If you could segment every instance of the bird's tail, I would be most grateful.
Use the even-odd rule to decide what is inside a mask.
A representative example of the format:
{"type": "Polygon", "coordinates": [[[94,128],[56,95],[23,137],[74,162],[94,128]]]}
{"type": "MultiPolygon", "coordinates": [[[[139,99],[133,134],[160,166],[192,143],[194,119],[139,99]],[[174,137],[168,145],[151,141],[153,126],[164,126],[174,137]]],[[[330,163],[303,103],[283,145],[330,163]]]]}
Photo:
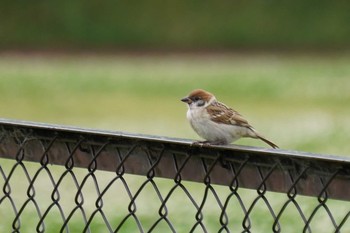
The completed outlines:
{"type": "Polygon", "coordinates": [[[273,148],[275,149],[280,148],[277,145],[272,142],[261,135],[254,129],[252,128],[250,128],[251,130],[254,134],[249,136],[252,136],[253,138],[257,138],[263,141],[269,145],[273,148]]]}
{"type": "Polygon", "coordinates": [[[261,140],[268,144],[269,145],[273,148],[275,149],[279,148],[277,145],[265,138],[260,135],[257,134],[257,137],[261,140]]]}

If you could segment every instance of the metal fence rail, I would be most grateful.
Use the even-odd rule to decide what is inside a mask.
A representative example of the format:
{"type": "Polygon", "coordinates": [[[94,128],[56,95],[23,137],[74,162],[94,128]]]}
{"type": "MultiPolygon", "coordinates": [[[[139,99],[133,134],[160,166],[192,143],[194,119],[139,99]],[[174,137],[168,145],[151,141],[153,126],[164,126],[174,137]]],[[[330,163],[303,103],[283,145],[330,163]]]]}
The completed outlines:
{"type": "Polygon", "coordinates": [[[0,119],[0,202],[0,232],[7,232],[190,232],[350,232],[350,158],[319,155],[298,152],[237,146],[198,146],[187,140],[101,131],[0,119]],[[165,180],[159,178],[170,178],[165,180]]]}

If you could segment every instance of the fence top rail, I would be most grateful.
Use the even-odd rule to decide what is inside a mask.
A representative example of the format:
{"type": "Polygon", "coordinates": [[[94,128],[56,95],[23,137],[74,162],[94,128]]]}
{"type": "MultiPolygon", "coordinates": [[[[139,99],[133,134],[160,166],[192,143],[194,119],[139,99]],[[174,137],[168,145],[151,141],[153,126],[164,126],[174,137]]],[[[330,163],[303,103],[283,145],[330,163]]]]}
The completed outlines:
{"type": "Polygon", "coordinates": [[[316,154],[278,149],[269,149],[235,145],[219,146],[204,146],[194,145],[192,140],[136,134],[112,131],[89,129],[67,126],[31,122],[5,119],[0,118],[0,157],[16,159],[21,148],[25,153],[23,160],[38,162],[49,152],[53,155],[49,158],[51,164],[65,165],[68,157],[56,156],[67,149],[67,144],[77,145],[75,152],[68,152],[69,156],[77,156],[75,166],[88,168],[91,164],[91,159],[97,162],[99,169],[117,172],[121,167],[128,173],[143,175],[147,175],[150,170],[154,171],[155,176],[160,177],[176,179],[180,176],[184,180],[200,182],[209,182],[217,184],[259,189],[260,185],[268,190],[280,192],[293,192],[297,189],[300,194],[313,196],[328,197],[337,199],[350,200],[350,157],[316,154]],[[103,156],[96,155],[91,149],[96,147],[97,152],[101,149],[103,156]],[[34,145],[28,138],[40,141],[41,145],[34,145]],[[51,147],[50,151],[45,149],[48,143],[51,147]]]}
{"type": "MultiPolygon", "coordinates": [[[[102,130],[89,128],[84,128],[72,126],[52,124],[43,123],[9,119],[0,118],[0,125],[7,125],[15,127],[22,127],[34,129],[41,129],[60,132],[88,135],[103,136],[121,138],[126,138],[134,140],[141,140],[157,142],[162,143],[179,144],[192,147],[199,147],[201,146],[193,144],[194,140],[176,138],[160,136],[140,134],[135,134],[126,132],[106,130],[102,130]]],[[[280,156],[284,156],[314,160],[320,160],[333,162],[337,162],[350,163],[350,156],[342,156],[319,154],[298,151],[278,149],[265,148],[246,146],[236,145],[233,144],[229,145],[203,145],[201,148],[237,151],[248,152],[259,154],[268,154],[280,156]]]]}

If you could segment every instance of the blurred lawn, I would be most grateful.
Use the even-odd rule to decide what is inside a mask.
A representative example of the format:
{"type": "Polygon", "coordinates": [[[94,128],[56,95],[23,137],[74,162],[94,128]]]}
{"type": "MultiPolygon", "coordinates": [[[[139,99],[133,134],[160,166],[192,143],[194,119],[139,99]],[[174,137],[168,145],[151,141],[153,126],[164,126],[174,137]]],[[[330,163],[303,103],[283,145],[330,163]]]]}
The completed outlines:
{"type": "MultiPolygon", "coordinates": [[[[330,154],[349,154],[348,133],[350,129],[349,109],[350,93],[350,55],[319,56],[268,54],[194,55],[155,55],[151,56],[111,55],[98,56],[90,55],[30,55],[2,54],[0,58],[0,90],[1,96],[0,117],[122,131],[197,139],[185,118],[186,107],[179,99],[195,88],[203,88],[215,93],[219,99],[243,113],[257,129],[283,148],[330,154]]],[[[169,220],[174,223],[179,232],[188,232],[194,223],[195,209],[181,189],[177,189],[167,205],[169,212],[169,220]]],[[[118,224],[128,214],[127,207],[130,201],[120,180],[114,184],[104,198],[104,211],[112,224],[118,224]]],[[[137,199],[137,214],[146,230],[159,218],[158,211],[160,201],[148,201],[158,200],[155,191],[149,183],[137,199]]],[[[260,200],[251,215],[253,232],[270,232],[273,221],[264,202],[260,200]]],[[[72,210],[77,189],[71,176],[67,176],[59,188],[61,195],[60,203],[66,215],[72,210]]],[[[12,188],[11,195],[17,205],[21,205],[26,198],[27,183],[22,170],[17,168],[10,182],[12,188]]],[[[204,222],[210,232],[215,232],[220,225],[219,221],[220,209],[211,192],[205,206],[204,222]]],[[[48,176],[44,170],[34,185],[40,208],[45,210],[51,201],[47,191],[53,188],[48,176]]],[[[281,219],[283,232],[301,232],[302,221],[294,206],[290,205],[281,219]]],[[[97,194],[92,179],[88,179],[83,189],[85,201],[84,208],[88,217],[93,212],[97,194]]],[[[0,207],[0,217],[7,223],[0,226],[1,232],[9,232],[14,215],[9,202],[6,198],[0,207]]],[[[227,214],[233,217],[229,227],[233,229],[240,228],[243,215],[238,202],[233,198],[227,214]]],[[[317,222],[311,227],[318,232],[331,232],[333,226],[325,211],[321,210],[317,215],[317,222]]],[[[38,219],[33,204],[22,213],[22,225],[33,230],[38,219]]],[[[62,222],[56,206],[45,221],[48,232],[55,232],[62,222]]],[[[298,196],[297,200],[307,218],[318,204],[317,199],[298,196]]],[[[205,185],[188,182],[183,182],[197,202],[201,203],[205,185]]],[[[284,194],[266,193],[274,211],[278,212],[287,198],[284,194]]],[[[348,209],[344,202],[333,201],[328,203],[332,211],[337,210],[336,222],[339,223],[348,209]]],[[[146,178],[138,176],[125,175],[125,179],[134,195],[146,178]]],[[[255,191],[240,189],[240,194],[247,209],[257,196],[255,191]]],[[[96,172],[101,191],[114,176],[115,173],[96,172]]],[[[175,184],[164,179],[155,179],[164,198],[175,184]]],[[[71,230],[80,232],[84,224],[80,212],[76,212],[70,224],[71,230]]],[[[100,216],[91,223],[92,232],[103,232],[107,230],[100,216]]],[[[224,202],[231,191],[226,187],[214,186],[219,198],[224,202]]],[[[74,169],[78,185],[88,173],[87,169],[74,169]]],[[[131,218],[120,232],[135,232],[137,227],[131,218]]],[[[5,174],[9,174],[14,161],[2,160],[0,164],[5,174]]],[[[65,169],[53,165],[50,169],[56,182],[65,169]]],[[[258,146],[267,146],[258,140],[244,139],[236,143],[258,146]]],[[[31,178],[38,169],[38,164],[27,164],[31,178]]],[[[169,229],[163,221],[159,228],[164,232],[169,229]]]]}
{"type": "MultiPolygon", "coordinates": [[[[0,109],[0,117],[104,129],[187,138],[198,139],[185,119],[186,106],[178,100],[194,88],[204,88],[216,94],[217,98],[238,110],[260,131],[267,137],[276,142],[281,148],[329,154],[349,154],[350,146],[347,141],[350,128],[350,65],[350,55],[340,55],[321,56],[266,54],[198,55],[155,55],[151,56],[119,55],[47,55],[34,54],[28,55],[2,54],[0,58],[0,90],[1,96],[0,109]]],[[[242,139],[236,143],[257,146],[267,146],[257,140],[242,139]]]]}

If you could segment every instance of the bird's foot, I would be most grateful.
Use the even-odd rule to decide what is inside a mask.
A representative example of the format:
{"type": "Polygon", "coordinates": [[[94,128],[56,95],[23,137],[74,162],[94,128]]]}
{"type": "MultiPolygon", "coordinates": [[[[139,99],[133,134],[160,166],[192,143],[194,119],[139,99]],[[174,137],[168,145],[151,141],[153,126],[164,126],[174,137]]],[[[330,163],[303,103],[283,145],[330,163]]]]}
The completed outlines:
{"type": "Polygon", "coordinates": [[[210,141],[206,140],[204,141],[196,141],[192,143],[192,145],[201,146],[199,147],[214,145],[221,145],[226,144],[220,141],[210,141]]]}
{"type": "Polygon", "coordinates": [[[203,147],[204,145],[208,145],[212,144],[208,141],[196,141],[192,143],[192,145],[197,146],[203,147]]]}

